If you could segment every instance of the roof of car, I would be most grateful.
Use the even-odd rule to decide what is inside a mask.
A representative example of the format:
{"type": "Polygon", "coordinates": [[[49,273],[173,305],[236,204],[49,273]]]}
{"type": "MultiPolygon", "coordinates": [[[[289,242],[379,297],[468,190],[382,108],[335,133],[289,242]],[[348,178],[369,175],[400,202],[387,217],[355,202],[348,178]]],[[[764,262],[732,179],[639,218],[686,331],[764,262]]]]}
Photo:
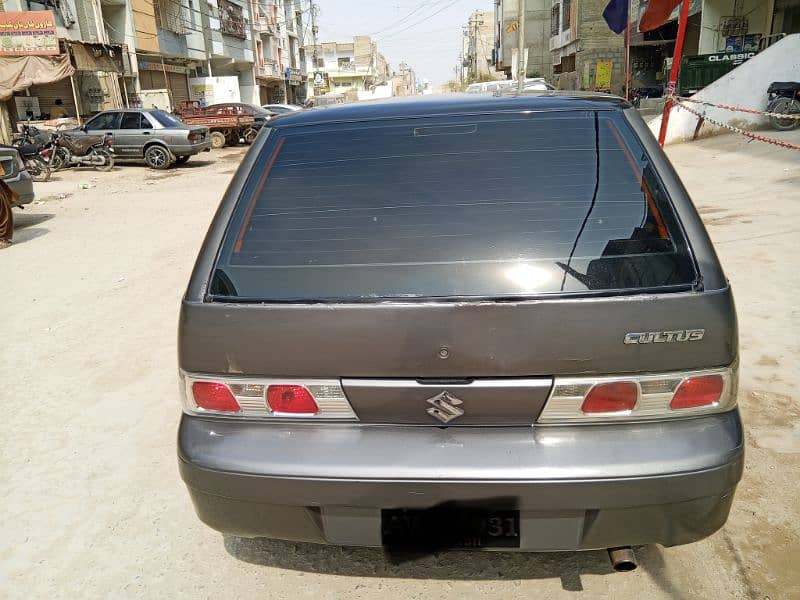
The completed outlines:
{"type": "Polygon", "coordinates": [[[282,115],[274,120],[275,127],[280,127],[342,121],[457,114],[488,113],[529,110],[611,110],[627,108],[631,105],[622,98],[606,94],[590,92],[551,92],[520,93],[512,92],[499,95],[461,93],[405,97],[316,108],[282,115]]]}

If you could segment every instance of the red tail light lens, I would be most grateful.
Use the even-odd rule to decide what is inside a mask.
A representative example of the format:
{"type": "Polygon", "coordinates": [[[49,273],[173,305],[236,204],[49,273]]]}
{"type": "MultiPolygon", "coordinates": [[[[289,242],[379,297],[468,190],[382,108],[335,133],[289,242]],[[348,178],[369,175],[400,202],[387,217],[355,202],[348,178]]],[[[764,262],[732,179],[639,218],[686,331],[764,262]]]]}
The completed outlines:
{"type": "Polygon", "coordinates": [[[582,403],[581,409],[582,413],[614,413],[633,410],[636,404],[638,396],[638,388],[635,382],[611,382],[598,384],[592,387],[582,403]]]}
{"type": "Polygon", "coordinates": [[[708,406],[720,401],[724,387],[724,382],[722,376],[718,375],[695,376],[684,380],[677,389],[670,403],[670,409],[677,409],[694,408],[704,406],[708,406]]]}
{"type": "Polygon", "coordinates": [[[319,413],[319,408],[313,396],[308,389],[303,386],[297,385],[269,385],[267,391],[267,401],[270,408],[274,413],[297,415],[313,415],[319,413]]]}
{"type": "Polygon", "coordinates": [[[221,383],[201,381],[197,381],[192,384],[192,392],[196,406],[202,409],[225,412],[240,412],[241,408],[228,386],[221,383]]]}

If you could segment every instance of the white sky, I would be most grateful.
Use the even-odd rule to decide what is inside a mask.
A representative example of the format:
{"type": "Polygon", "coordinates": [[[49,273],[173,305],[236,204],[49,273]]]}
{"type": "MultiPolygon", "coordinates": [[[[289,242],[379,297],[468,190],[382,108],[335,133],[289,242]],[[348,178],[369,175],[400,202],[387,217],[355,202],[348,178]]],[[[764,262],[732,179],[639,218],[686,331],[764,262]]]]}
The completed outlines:
{"type": "MultiPolygon", "coordinates": [[[[454,70],[461,50],[462,27],[466,25],[469,15],[475,10],[493,10],[494,2],[490,0],[376,0],[369,1],[346,0],[317,0],[318,9],[319,42],[347,42],[355,35],[371,35],[395,71],[403,60],[414,69],[419,79],[428,78],[434,86],[455,78],[454,70]]],[[[305,15],[306,24],[311,20],[305,15]]]]}

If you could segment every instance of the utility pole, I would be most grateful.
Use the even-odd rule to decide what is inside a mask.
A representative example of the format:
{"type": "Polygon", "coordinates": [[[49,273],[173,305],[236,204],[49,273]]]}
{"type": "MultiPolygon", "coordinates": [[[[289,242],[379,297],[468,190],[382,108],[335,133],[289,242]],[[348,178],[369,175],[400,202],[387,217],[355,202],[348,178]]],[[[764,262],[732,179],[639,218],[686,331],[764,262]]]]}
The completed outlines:
{"type": "Polygon", "coordinates": [[[312,76],[314,84],[314,96],[317,96],[319,91],[316,82],[316,76],[318,65],[318,49],[317,36],[318,32],[317,19],[317,8],[313,0],[309,0],[310,15],[311,21],[312,55],[312,76]]]}
{"type": "Polygon", "coordinates": [[[518,0],[519,4],[518,9],[518,18],[519,22],[518,33],[518,53],[517,76],[517,85],[518,93],[522,93],[524,89],[526,70],[524,57],[525,37],[525,12],[526,14],[525,0],[518,0]]]}

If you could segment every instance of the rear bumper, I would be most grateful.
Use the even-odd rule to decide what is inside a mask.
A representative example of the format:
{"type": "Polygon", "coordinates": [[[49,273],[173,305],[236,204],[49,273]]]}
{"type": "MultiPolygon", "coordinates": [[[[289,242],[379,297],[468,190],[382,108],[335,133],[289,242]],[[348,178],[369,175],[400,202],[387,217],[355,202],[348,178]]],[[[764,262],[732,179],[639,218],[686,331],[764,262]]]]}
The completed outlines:
{"type": "Polygon", "coordinates": [[[213,528],[234,535],[349,545],[381,545],[381,508],[428,508],[447,502],[473,506],[520,509],[521,550],[571,550],[654,543],[674,545],[697,541],[724,525],[743,467],[743,438],[737,411],[725,414],[665,423],[568,427],[509,428],[452,428],[337,425],[283,425],[219,421],[183,416],[179,433],[180,469],[200,518],[213,528]]]}
{"type": "Polygon", "coordinates": [[[211,149],[211,144],[210,137],[207,136],[205,141],[192,144],[188,142],[180,145],[174,145],[170,147],[171,152],[176,156],[192,156],[211,149]]]}

